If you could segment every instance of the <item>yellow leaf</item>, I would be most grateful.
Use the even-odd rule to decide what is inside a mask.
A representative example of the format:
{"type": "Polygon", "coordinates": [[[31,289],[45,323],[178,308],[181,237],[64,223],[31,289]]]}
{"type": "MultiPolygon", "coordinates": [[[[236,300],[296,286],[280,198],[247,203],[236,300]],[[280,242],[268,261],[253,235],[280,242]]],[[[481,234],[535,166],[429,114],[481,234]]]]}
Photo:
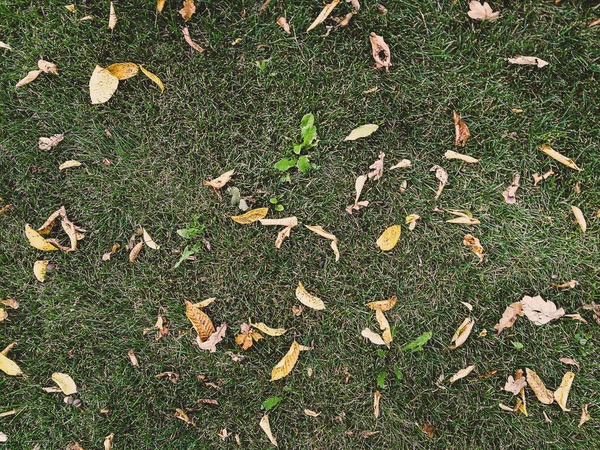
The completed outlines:
{"type": "Polygon", "coordinates": [[[163,9],[165,4],[166,0],[157,0],[157,4],[156,9],[157,7],[157,12],[161,13],[163,9]]]}
{"type": "Polygon", "coordinates": [[[120,80],[124,80],[132,77],[138,74],[138,65],[134,63],[128,62],[122,63],[115,63],[107,67],[104,69],[110,72],[110,73],[120,80]]]}
{"type": "Polygon", "coordinates": [[[51,251],[58,250],[56,247],[46,241],[46,239],[42,237],[39,233],[28,225],[25,225],[25,233],[30,243],[30,245],[39,250],[46,251],[51,251]]]}
{"type": "Polygon", "coordinates": [[[304,409],[304,412],[307,416],[312,417],[317,417],[322,413],[318,413],[309,409],[304,409]]]}
{"type": "Polygon", "coordinates": [[[380,127],[375,124],[366,124],[353,129],[351,132],[343,141],[353,141],[357,139],[367,137],[374,133],[380,127]]]}
{"type": "Polygon", "coordinates": [[[34,275],[38,281],[43,282],[44,282],[48,265],[50,261],[46,260],[39,260],[34,263],[33,269],[34,275]]]}
{"type": "Polygon", "coordinates": [[[109,17],[109,22],[108,26],[112,31],[115,27],[117,23],[117,18],[113,2],[111,0],[110,4],[109,17]]]}
{"type": "Polygon", "coordinates": [[[471,332],[475,322],[472,318],[466,318],[458,328],[454,334],[451,341],[455,343],[449,349],[455,349],[463,344],[467,339],[471,332]]]}
{"type": "Polygon", "coordinates": [[[140,240],[132,249],[130,252],[129,257],[130,262],[135,262],[144,245],[144,241],[140,240]]]}
{"type": "Polygon", "coordinates": [[[320,13],[307,30],[307,32],[311,31],[313,29],[323,22],[331,13],[334,8],[336,7],[340,0],[333,0],[330,4],[326,4],[322,11],[320,13]]]}
{"type": "Polygon", "coordinates": [[[258,323],[250,323],[251,326],[257,329],[270,336],[280,336],[284,334],[287,330],[281,328],[275,329],[268,326],[262,322],[258,323]]]}
{"type": "Polygon", "coordinates": [[[69,395],[77,393],[77,388],[74,381],[68,374],[56,372],[52,374],[52,379],[60,388],[65,395],[69,395]]]}
{"type": "Polygon", "coordinates": [[[321,310],[325,309],[325,305],[321,299],[308,293],[300,281],[296,290],[296,296],[299,301],[306,306],[313,309],[317,310],[321,310]]]}
{"type": "Polygon", "coordinates": [[[13,309],[18,309],[19,307],[19,302],[16,300],[12,298],[8,298],[10,299],[0,300],[0,303],[13,309]]]}
{"type": "Polygon", "coordinates": [[[41,71],[45,73],[49,73],[58,74],[58,70],[56,64],[40,59],[38,62],[38,66],[41,71]]]}
{"type": "Polygon", "coordinates": [[[65,5],[65,8],[70,12],[75,12],[76,8],[75,10],[75,5],[73,4],[68,4],[70,5],[65,5]]]}
{"type": "Polygon", "coordinates": [[[587,226],[585,218],[582,212],[579,208],[575,206],[571,206],[571,208],[582,231],[586,233],[587,227],[587,226]]]}
{"type": "Polygon", "coordinates": [[[561,163],[575,170],[580,171],[584,170],[580,168],[574,163],[574,161],[566,157],[553,149],[549,145],[545,144],[540,147],[540,150],[552,158],[561,163]]]}
{"type": "Polygon", "coordinates": [[[415,214],[411,214],[405,217],[405,224],[408,224],[409,226],[409,230],[411,231],[415,229],[416,225],[416,221],[421,218],[419,215],[415,214]]]}
{"type": "Polygon", "coordinates": [[[2,322],[8,318],[8,314],[6,310],[4,308],[0,308],[0,322],[2,322]]]}
{"type": "Polygon", "coordinates": [[[540,402],[544,404],[552,404],[554,401],[554,396],[553,392],[547,389],[537,373],[530,369],[526,368],[527,381],[529,385],[540,402]]]}
{"type": "Polygon", "coordinates": [[[207,299],[197,303],[193,304],[194,307],[202,309],[203,308],[213,303],[216,299],[217,298],[209,298],[207,299]]]}
{"type": "Polygon", "coordinates": [[[390,298],[391,299],[370,302],[365,305],[367,307],[374,310],[388,311],[394,307],[397,301],[397,297],[395,295],[390,298]]]}
{"type": "Polygon", "coordinates": [[[591,419],[591,417],[587,410],[588,406],[588,404],[583,404],[582,407],[582,411],[580,421],[578,425],[578,427],[581,427],[583,424],[591,419]]]}
{"type": "Polygon", "coordinates": [[[365,328],[365,329],[361,331],[361,335],[366,338],[370,340],[373,344],[378,345],[385,345],[389,347],[389,346],[380,335],[368,328],[365,328]]]}
{"type": "Polygon", "coordinates": [[[60,165],[59,168],[60,171],[65,170],[63,169],[78,167],[82,165],[82,163],[78,161],[74,160],[68,160],[60,165]]]}
{"type": "Polygon", "coordinates": [[[143,239],[145,244],[152,249],[156,250],[160,249],[160,246],[156,244],[147,232],[145,228],[142,228],[143,234],[143,239]]]}
{"type": "Polygon", "coordinates": [[[186,310],[186,315],[190,321],[193,325],[199,337],[202,342],[206,341],[215,331],[214,325],[209,317],[202,311],[198,308],[194,307],[192,303],[186,300],[185,302],[186,310]]]}
{"type": "Polygon", "coordinates": [[[449,380],[450,384],[456,381],[465,377],[470,374],[473,369],[474,371],[475,365],[472,365],[460,370],[452,376],[449,380]]]}
{"type": "Polygon", "coordinates": [[[399,239],[401,232],[401,225],[395,225],[386,229],[376,242],[377,246],[383,251],[388,251],[393,249],[396,245],[399,239]]]}
{"type": "Polygon", "coordinates": [[[232,216],[231,219],[236,222],[240,224],[249,224],[261,219],[262,219],[266,216],[268,212],[268,208],[259,208],[248,211],[242,215],[238,216],[232,216]]]}
{"type": "Polygon", "coordinates": [[[194,5],[194,0],[184,0],[182,9],[178,11],[180,15],[181,15],[185,22],[187,22],[195,12],[196,10],[195,3],[194,5]]]}
{"type": "Polygon", "coordinates": [[[18,376],[23,375],[22,371],[17,364],[2,353],[0,353],[0,370],[1,370],[8,375],[13,376],[18,376]]]}
{"type": "Polygon", "coordinates": [[[568,397],[572,384],[575,374],[569,371],[564,375],[560,386],[556,390],[553,395],[555,402],[560,406],[562,410],[566,412],[571,411],[566,407],[568,397]]]}
{"type": "Polygon", "coordinates": [[[478,163],[480,160],[467,155],[462,154],[449,150],[443,156],[447,159],[458,159],[470,164],[478,163]]]}
{"type": "Polygon", "coordinates": [[[287,376],[291,371],[297,362],[300,350],[298,343],[294,340],[290,348],[286,354],[277,364],[272,370],[271,377],[271,381],[278,380],[287,376]]]}
{"type": "Polygon", "coordinates": [[[390,326],[388,321],[384,314],[380,309],[376,309],[376,318],[380,327],[380,330],[382,330],[382,338],[385,343],[389,347],[393,339],[391,333],[390,326]]]}
{"type": "Polygon", "coordinates": [[[261,428],[265,433],[272,444],[276,447],[278,446],[277,442],[271,431],[268,415],[264,415],[261,419],[259,424],[261,428]]]}
{"type": "Polygon", "coordinates": [[[113,95],[117,89],[119,84],[119,79],[110,72],[100,66],[96,65],[96,66],[89,82],[90,96],[92,104],[99,104],[107,102],[113,95]]]}
{"type": "Polygon", "coordinates": [[[114,437],[114,433],[111,433],[109,436],[105,437],[104,444],[103,442],[104,448],[104,450],[112,450],[113,447],[112,442],[114,437]]]}
{"type": "Polygon", "coordinates": [[[235,172],[235,169],[234,169],[224,173],[217,178],[213,180],[208,181],[204,181],[204,185],[213,187],[216,191],[222,188],[228,183],[235,172]]]}
{"type": "Polygon", "coordinates": [[[164,93],[164,85],[159,77],[143,67],[141,64],[139,67],[144,75],[145,75],[151,80],[160,88],[162,94],[163,91],[164,93]]]}

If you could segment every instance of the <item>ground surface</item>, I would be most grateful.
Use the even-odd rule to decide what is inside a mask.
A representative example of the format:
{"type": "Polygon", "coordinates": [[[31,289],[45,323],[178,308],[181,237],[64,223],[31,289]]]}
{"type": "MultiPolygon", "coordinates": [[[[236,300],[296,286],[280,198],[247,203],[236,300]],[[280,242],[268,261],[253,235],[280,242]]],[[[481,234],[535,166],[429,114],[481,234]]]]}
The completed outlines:
{"type": "Polygon", "coordinates": [[[281,448],[600,448],[598,326],[581,306],[598,296],[600,188],[598,184],[600,127],[600,27],[585,28],[600,12],[591,2],[505,1],[491,4],[503,14],[496,23],[473,22],[466,1],[388,1],[388,15],[379,18],[370,0],[348,26],[323,37],[324,25],[307,35],[305,30],[322,8],[321,1],[274,1],[260,17],[256,1],[203,1],[188,24],[193,38],[207,50],[200,55],[183,42],[178,2],[169,2],[158,17],[151,1],[116,2],[119,21],[113,33],[107,28],[108,2],[80,2],[74,15],[59,1],[32,2],[4,0],[0,6],[0,38],[15,50],[0,50],[0,196],[14,208],[0,217],[0,298],[17,298],[22,306],[0,325],[0,347],[17,342],[10,354],[28,377],[0,376],[0,410],[20,409],[17,415],[0,419],[10,449],[58,449],[76,440],[84,449],[101,448],[105,436],[115,432],[114,448],[237,448],[232,436],[224,444],[216,434],[223,428],[241,437],[243,449],[271,447],[259,426],[262,402],[273,395],[284,398],[270,413],[271,426],[281,448]],[[275,228],[237,225],[228,218],[239,211],[201,182],[232,168],[238,172],[231,183],[264,207],[275,194],[286,208],[269,216],[296,215],[303,224],[320,225],[340,238],[341,259],[337,264],[326,241],[298,226],[279,250],[274,249],[275,228]],[[500,410],[497,403],[515,404],[511,394],[500,389],[516,368],[531,367],[554,389],[569,368],[558,361],[565,356],[580,361],[569,401],[570,414],[539,403],[529,390],[529,418],[500,410]],[[62,204],[73,221],[89,231],[76,252],[50,254],[57,267],[42,285],[32,277],[32,262],[49,256],[30,247],[22,233],[25,222],[37,227],[62,204]],[[166,83],[164,94],[141,76],[123,82],[114,97],[104,105],[90,105],[87,85],[94,66],[126,61],[143,63],[166,83]],[[587,325],[565,318],[538,328],[525,318],[496,338],[493,327],[508,304],[537,294],[589,319],[587,325]],[[303,114],[314,112],[320,143],[310,154],[319,168],[282,184],[272,165],[290,150],[303,114]],[[193,345],[193,331],[184,313],[183,300],[199,301],[210,296],[219,299],[206,310],[215,323],[228,322],[230,330],[215,354],[203,352],[193,345]],[[378,326],[364,302],[398,296],[398,305],[387,314],[396,332],[391,350],[382,352],[359,335],[362,328],[378,326]],[[385,172],[381,181],[368,183],[363,195],[372,205],[351,217],[343,209],[353,201],[355,177],[364,172],[383,150],[388,166],[406,157],[414,163],[411,169],[385,172]],[[244,362],[233,362],[225,351],[242,352],[232,337],[247,318],[290,330],[285,336],[263,340],[247,351],[244,362]],[[175,231],[189,224],[196,214],[213,248],[173,269],[182,240],[175,231]],[[145,249],[133,265],[123,250],[108,263],[100,258],[116,242],[124,246],[139,223],[163,246],[158,252],[145,249]],[[473,134],[463,152],[482,158],[477,166],[442,159],[446,150],[454,149],[453,109],[460,113],[473,134]],[[77,409],[64,404],[61,395],[43,393],[54,371],[68,372],[77,382],[84,407],[77,409]],[[384,229],[415,212],[423,217],[413,232],[404,227],[399,245],[385,254],[373,244],[384,229]],[[270,370],[290,347],[294,333],[299,343],[316,347],[302,354],[291,376],[270,383],[270,370]],[[374,71],[368,35],[372,30],[383,36],[391,49],[393,67],[389,73],[374,71]],[[293,315],[295,287],[300,280],[326,303],[328,309],[293,315]],[[466,345],[447,351],[453,332],[469,313],[460,301],[472,303],[476,326],[466,345]],[[14,86],[42,57],[59,65],[60,76],[46,75],[15,92],[14,86]],[[482,223],[474,228],[444,223],[449,218],[433,208],[469,209],[482,223]],[[537,149],[547,142],[586,169],[578,173],[551,160],[537,149]],[[176,408],[195,407],[197,398],[218,399],[219,406],[204,405],[190,413],[198,429],[172,417],[176,408]],[[504,59],[518,54],[535,55],[551,63],[545,68],[509,66],[504,59]],[[382,126],[372,137],[353,143],[342,142],[350,130],[366,122],[382,126]],[[141,333],[161,314],[170,322],[170,333],[160,341],[141,333]],[[434,382],[473,363],[477,366],[471,376],[441,390],[434,382]],[[438,182],[429,170],[435,163],[445,167],[451,180],[439,200],[433,199],[438,182]],[[517,172],[523,178],[516,205],[505,205],[501,194],[517,172]],[[461,243],[469,231],[480,238],[487,254],[483,263],[461,243]],[[399,348],[428,330],[434,335],[422,352],[406,353],[399,348]],[[37,149],[37,137],[65,133],[65,140],[50,153],[37,149]],[[569,205],[580,206],[589,221],[585,235],[574,224],[569,205]],[[531,174],[553,168],[557,174],[534,188],[531,174]],[[592,420],[579,429],[580,405],[589,402],[592,420]],[[57,165],[72,158],[83,162],[85,167],[59,172],[57,165]],[[287,37],[274,21],[284,14],[292,26],[293,36],[287,37]],[[575,279],[581,284],[573,290],[558,290],[550,284],[575,279]],[[181,376],[177,385],[154,377],[165,370],[181,376]],[[373,417],[373,391],[382,393],[380,418],[373,417]],[[126,355],[133,348],[141,366],[134,369],[126,355]],[[432,439],[420,430],[424,423],[436,428],[432,439]],[[322,412],[318,419],[304,416],[303,408],[322,412]],[[384,388],[376,386],[381,372],[387,374],[384,388]],[[77,18],[90,14],[97,20],[81,23],[77,18]],[[381,432],[364,438],[362,431],[381,432]],[[478,376],[497,370],[490,379],[478,376]],[[267,59],[263,71],[255,63],[267,59]],[[352,376],[346,385],[344,367],[352,376]],[[553,420],[545,424],[542,410],[553,420]]]}

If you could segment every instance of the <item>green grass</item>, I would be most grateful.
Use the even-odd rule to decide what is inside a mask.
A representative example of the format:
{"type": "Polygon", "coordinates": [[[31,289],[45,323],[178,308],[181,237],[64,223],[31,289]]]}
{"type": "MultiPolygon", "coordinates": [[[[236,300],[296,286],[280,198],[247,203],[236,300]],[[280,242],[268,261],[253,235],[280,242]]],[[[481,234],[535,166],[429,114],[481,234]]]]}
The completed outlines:
{"type": "MultiPolygon", "coordinates": [[[[374,2],[368,1],[347,27],[322,38],[323,26],[307,35],[304,31],[322,8],[322,1],[273,1],[263,16],[257,15],[258,1],[198,1],[198,11],[188,23],[192,37],[207,50],[197,54],[182,41],[179,2],[169,2],[157,17],[153,2],[116,2],[119,23],[113,33],[107,28],[108,2],[79,2],[74,16],[58,1],[32,2],[5,0],[0,4],[0,38],[15,50],[0,50],[0,197],[15,207],[0,217],[0,298],[16,297],[22,305],[0,324],[0,347],[17,342],[10,354],[28,377],[0,377],[0,412],[16,408],[20,414],[0,419],[10,449],[63,448],[75,439],[86,449],[101,448],[104,437],[115,432],[115,449],[237,448],[232,436],[224,444],[216,435],[223,428],[240,436],[244,448],[271,448],[259,426],[262,402],[272,395],[284,398],[269,415],[280,448],[478,448],[600,448],[598,326],[580,306],[599,297],[599,171],[600,27],[585,28],[600,12],[592,2],[493,1],[503,14],[496,23],[478,23],[467,18],[467,0],[434,2],[388,1],[388,15],[378,18],[374,2]],[[298,226],[278,251],[274,247],[276,228],[237,225],[228,218],[239,211],[201,182],[232,168],[238,172],[230,184],[256,199],[255,206],[269,206],[269,198],[277,195],[286,210],[270,217],[296,215],[303,224],[320,225],[340,238],[341,260],[336,264],[327,241],[298,226]],[[569,356],[581,362],[569,399],[570,414],[539,403],[528,390],[529,418],[499,410],[498,403],[515,404],[512,395],[500,389],[517,368],[531,367],[554,390],[568,368],[557,360],[569,356]],[[25,222],[37,227],[62,204],[73,222],[89,230],[76,253],[49,255],[58,267],[42,285],[32,275],[33,261],[49,256],[30,247],[23,234],[25,222]],[[90,105],[87,84],[94,66],[126,61],[143,63],[166,83],[163,94],[142,75],[124,82],[106,105],[90,105]],[[525,318],[496,338],[493,327],[508,304],[536,294],[588,319],[587,325],[566,318],[538,328],[525,318]],[[303,114],[313,112],[320,142],[309,154],[319,170],[292,176],[293,184],[281,183],[272,165],[291,150],[303,114]],[[195,348],[183,300],[219,299],[206,310],[216,324],[228,322],[230,330],[214,355],[195,348]],[[364,303],[397,295],[399,304],[386,315],[395,329],[395,342],[382,354],[360,336],[360,329],[378,326],[364,303]],[[384,150],[387,167],[405,157],[413,162],[411,169],[385,172],[380,182],[368,182],[362,197],[373,203],[352,217],[343,210],[354,199],[354,181],[376,158],[384,150]],[[291,330],[284,336],[260,341],[236,364],[224,352],[242,353],[233,338],[247,318],[291,330]],[[175,232],[188,224],[198,214],[212,248],[174,270],[178,255],[171,252],[184,242],[175,232]],[[100,258],[116,242],[124,246],[138,223],[146,226],[162,250],[145,249],[132,265],[123,250],[108,263],[100,258]],[[477,166],[442,159],[445,151],[454,148],[453,109],[460,113],[473,135],[463,152],[483,159],[477,166]],[[68,372],[77,382],[84,407],[77,409],[63,403],[62,395],[43,393],[54,371],[68,372]],[[293,374],[279,382],[269,382],[270,372],[295,337],[302,344],[314,343],[314,350],[302,353],[293,374]],[[423,216],[412,233],[406,227],[394,251],[382,254],[373,244],[383,230],[414,212],[423,216]],[[299,280],[326,302],[327,310],[293,316],[294,290],[299,280]],[[391,49],[393,66],[389,73],[373,71],[369,32],[382,34],[391,49]],[[477,324],[466,345],[447,351],[453,332],[469,313],[459,302],[470,301],[477,324]],[[46,75],[15,92],[14,86],[41,57],[58,64],[60,76],[46,75]],[[444,223],[448,217],[432,211],[435,207],[471,210],[482,224],[472,228],[444,223]],[[544,142],[574,159],[585,171],[575,172],[549,159],[537,149],[544,142]],[[198,398],[217,398],[220,406],[202,405],[189,415],[199,424],[195,429],[173,417],[176,408],[195,407],[198,398]],[[471,376],[441,391],[434,382],[472,363],[478,366],[471,376]],[[539,56],[551,64],[545,68],[509,66],[504,59],[518,54],[539,56]],[[351,129],[367,122],[381,126],[372,137],[349,144],[342,141],[351,129]],[[141,331],[153,325],[159,312],[170,322],[169,335],[158,341],[141,331]],[[501,194],[516,173],[522,174],[517,205],[505,205],[501,194]],[[465,233],[479,236],[487,254],[483,264],[461,242],[465,233]],[[434,335],[422,352],[407,355],[399,348],[429,330],[434,335]],[[433,199],[438,184],[430,167],[442,164],[451,179],[438,202],[433,199]],[[372,401],[379,373],[387,372],[379,419],[373,418],[372,401]],[[37,150],[37,138],[63,132],[66,139],[50,153],[37,150]],[[574,224],[569,205],[579,205],[589,221],[585,235],[574,224]],[[534,188],[531,175],[553,168],[556,175],[534,188]],[[577,429],[582,403],[589,403],[593,420],[577,429]],[[82,160],[86,167],[59,172],[58,165],[68,159],[82,160]],[[575,278],[581,285],[563,292],[550,284],[575,278]],[[274,21],[285,14],[294,33],[288,38],[274,21]],[[154,377],[165,370],[181,374],[177,385],[154,377]],[[132,368],[126,353],[134,348],[141,368],[132,368]],[[419,430],[424,423],[436,427],[434,439],[419,430]],[[323,413],[316,419],[303,415],[304,407],[323,413]],[[95,15],[94,22],[78,22],[78,16],[95,15]],[[365,430],[381,432],[366,439],[359,434],[365,430]],[[489,379],[478,377],[492,370],[499,371],[489,379]],[[206,387],[204,381],[216,382],[222,389],[206,387]],[[267,59],[263,72],[254,63],[267,59]],[[353,375],[346,385],[344,367],[353,375]],[[542,410],[554,421],[545,424],[542,410]]],[[[349,11],[342,1],[336,10],[349,11]]]]}

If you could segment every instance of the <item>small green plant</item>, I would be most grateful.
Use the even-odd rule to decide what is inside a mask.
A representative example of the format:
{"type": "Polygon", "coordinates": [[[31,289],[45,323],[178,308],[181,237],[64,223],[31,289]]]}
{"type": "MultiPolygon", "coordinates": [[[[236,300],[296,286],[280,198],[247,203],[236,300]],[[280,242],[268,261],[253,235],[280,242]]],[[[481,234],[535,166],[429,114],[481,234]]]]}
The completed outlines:
{"type": "Polygon", "coordinates": [[[522,343],[515,341],[511,341],[512,344],[515,349],[519,350],[524,348],[524,345],[522,343]]]}
{"type": "Polygon", "coordinates": [[[267,411],[268,411],[275,407],[275,406],[281,402],[282,398],[283,397],[279,397],[275,396],[274,397],[270,397],[263,402],[261,407],[267,411]]]}
{"type": "MultiPolygon", "coordinates": [[[[275,164],[275,168],[282,172],[286,172],[296,166],[300,172],[306,172],[313,167],[307,155],[303,155],[302,152],[306,151],[316,146],[317,142],[317,130],[315,125],[314,127],[314,114],[305,114],[301,121],[301,135],[302,141],[293,145],[293,155],[286,156],[275,164]]],[[[287,177],[289,180],[289,175],[287,177]]]]}
{"type": "MultiPolygon", "coordinates": [[[[193,239],[200,235],[204,233],[205,229],[204,225],[200,224],[199,220],[199,216],[195,215],[192,218],[192,222],[188,228],[181,229],[177,230],[177,234],[178,234],[185,239],[193,239]]],[[[202,242],[197,242],[192,245],[186,245],[182,252],[181,256],[177,263],[175,264],[174,268],[177,268],[182,262],[186,260],[191,256],[198,252],[203,244],[202,242]]]]}
{"type": "Polygon", "coordinates": [[[284,206],[279,203],[279,199],[276,197],[271,197],[269,200],[271,204],[275,205],[274,208],[277,211],[282,211],[284,210],[284,206]]]}
{"type": "Polygon", "coordinates": [[[402,351],[409,351],[412,353],[423,350],[423,346],[427,343],[432,336],[432,332],[425,332],[418,338],[402,347],[402,351]]]}
{"type": "Polygon", "coordinates": [[[399,366],[396,366],[395,370],[395,374],[398,381],[401,381],[403,377],[402,371],[401,370],[399,366]]]}
{"type": "Polygon", "coordinates": [[[386,376],[387,376],[386,372],[382,372],[378,374],[377,379],[377,386],[382,389],[384,389],[388,386],[385,383],[386,376]]]}

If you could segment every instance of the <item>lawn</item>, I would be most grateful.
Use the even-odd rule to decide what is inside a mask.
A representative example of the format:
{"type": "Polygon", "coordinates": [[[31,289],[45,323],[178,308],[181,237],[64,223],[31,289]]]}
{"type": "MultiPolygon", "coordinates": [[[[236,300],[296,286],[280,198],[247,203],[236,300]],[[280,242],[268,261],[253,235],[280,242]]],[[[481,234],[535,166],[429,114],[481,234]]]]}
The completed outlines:
{"type": "MultiPolygon", "coordinates": [[[[181,1],[169,1],[158,15],[153,1],[115,1],[118,24],[108,29],[109,2],[77,1],[74,14],[60,1],[3,0],[0,4],[0,39],[14,50],[0,49],[0,206],[13,205],[0,219],[0,299],[15,298],[21,303],[0,325],[0,347],[17,342],[8,355],[24,370],[23,378],[0,374],[0,413],[16,409],[16,414],[0,418],[8,449],[62,449],[77,441],[85,450],[101,448],[105,437],[114,432],[114,449],[193,449],[238,448],[233,435],[238,434],[242,448],[274,448],[259,426],[265,399],[282,398],[267,414],[280,449],[415,448],[419,449],[600,448],[600,340],[597,323],[583,305],[600,298],[600,184],[600,27],[587,27],[600,13],[596,2],[492,1],[501,16],[496,22],[473,21],[467,14],[469,1],[387,1],[387,14],[380,15],[374,1],[365,1],[348,26],[323,35],[331,21],[305,32],[325,3],[315,0],[275,0],[259,15],[260,1],[200,1],[188,25],[192,37],[206,52],[196,53],[182,38],[181,1]],[[275,249],[276,227],[237,224],[229,218],[240,213],[223,188],[221,197],[202,183],[234,168],[236,172],[229,184],[255,200],[251,207],[270,207],[269,218],[296,216],[301,223],[279,249],[275,249]],[[556,405],[542,405],[527,387],[527,415],[500,410],[498,403],[514,406],[516,398],[502,389],[509,375],[526,368],[534,369],[553,391],[569,369],[576,373],[565,413],[556,405]],[[38,227],[63,204],[74,223],[88,230],[75,252],[41,252],[30,246],[24,234],[25,223],[38,227]],[[88,84],[95,66],[128,61],[142,64],[164,81],[164,92],[142,75],[123,81],[108,103],[91,105],[88,84]],[[580,313],[589,323],[563,318],[538,327],[524,316],[497,337],[494,328],[508,305],[538,294],[570,313],[580,313]],[[288,183],[274,167],[299,138],[301,118],[313,112],[319,141],[308,153],[315,167],[306,173],[291,170],[288,183]],[[199,349],[183,301],[217,300],[204,310],[216,325],[228,323],[227,335],[213,354],[199,349]],[[395,336],[390,348],[375,346],[360,335],[364,327],[379,330],[373,312],[363,305],[397,295],[399,303],[386,314],[395,336]],[[233,339],[247,320],[289,329],[282,337],[266,337],[244,352],[233,339]],[[382,150],[386,154],[383,178],[368,181],[361,197],[371,204],[349,216],[356,177],[367,172],[382,150]],[[77,384],[80,407],[65,404],[62,393],[44,393],[54,372],[68,373],[77,384]],[[290,376],[270,382],[271,370],[295,340],[314,349],[302,352],[290,376]],[[383,36],[392,54],[390,72],[373,69],[369,32],[383,36]],[[162,248],[144,248],[131,264],[124,246],[142,225],[162,248]],[[326,310],[294,313],[298,281],[325,302],[326,310]],[[26,87],[13,87],[41,58],[57,64],[59,75],[43,74],[26,87]],[[382,232],[395,223],[403,226],[395,249],[384,253],[374,244],[382,232]],[[463,346],[449,351],[453,333],[467,316],[476,319],[473,332],[463,346]],[[454,146],[453,110],[470,127],[471,137],[463,149],[454,146]],[[448,224],[445,209],[469,210],[481,223],[474,226],[448,224]],[[327,241],[303,227],[317,224],[338,237],[341,256],[337,263],[327,241]],[[582,173],[561,165],[538,150],[545,143],[577,162],[582,173]],[[349,143],[343,140],[353,128],[369,122],[381,126],[372,136],[349,143]],[[204,238],[211,244],[175,269],[182,248],[204,238]],[[518,55],[538,56],[550,64],[544,67],[510,65],[505,59],[518,55]],[[32,273],[34,261],[49,258],[56,266],[41,284],[32,273]],[[483,262],[461,242],[468,232],[479,238],[486,254],[483,262]],[[64,133],[64,140],[51,151],[38,150],[38,137],[64,133]],[[515,204],[506,204],[502,195],[517,173],[522,177],[515,204]],[[409,353],[401,348],[427,331],[434,334],[420,352],[409,353]],[[156,341],[156,331],[143,335],[160,314],[169,324],[168,334],[156,341]],[[443,158],[448,149],[482,158],[476,165],[443,158]],[[434,164],[448,171],[449,181],[438,200],[434,164]],[[194,240],[184,239],[175,232],[195,222],[204,231],[194,240]],[[588,221],[585,234],[574,222],[571,206],[579,206],[588,221]],[[448,377],[471,364],[477,367],[468,377],[451,384],[448,377]],[[534,186],[532,175],[552,169],[556,174],[534,186]],[[578,428],[582,404],[588,404],[592,419],[578,428]],[[403,223],[409,213],[422,216],[413,232],[403,223]],[[195,427],[173,417],[177,407],[187,412],[195,427]],[[373,392],[381,392],[380,416],[373,417],[373,392]],[[166,370],[180,375],[177,384],[155,376],[166,370]],[[286,16],[293,32],[288,37],[275,21],[286,16]],[[404,157],[412,162],[411,168],[386,170],[404,157]],[[59,164],[77,159],[83,166],[59,171],[59,164]],[[107,262],[101,258],[117,242],[122,248],[107,262]],[[580,283],[571,290],[551,286],[574,279],[580,283]],[[559,362],[564,356],[578,360],[580,369],[559,362]],[[133,348],[140,365],[134,368],[127,356],[133,348]],[[434,427],[433,438],[420,430],[424,424],[434,427]],[[244,361],[233,361],[228,352],[245,355],[244,361]],[[198,399],[217,399],[218,405],[197,403],[198,399]],[[317,418],[304,415],[304,408],[320,412],[317,418]],[[224,442],[217,434],[225,427],[230,435],[224,442]],[[275,212],[272,196],[285,208],[275,212]]],[[[342,0],[332,15],[345,15],[352,8],[342,0]]]]}

